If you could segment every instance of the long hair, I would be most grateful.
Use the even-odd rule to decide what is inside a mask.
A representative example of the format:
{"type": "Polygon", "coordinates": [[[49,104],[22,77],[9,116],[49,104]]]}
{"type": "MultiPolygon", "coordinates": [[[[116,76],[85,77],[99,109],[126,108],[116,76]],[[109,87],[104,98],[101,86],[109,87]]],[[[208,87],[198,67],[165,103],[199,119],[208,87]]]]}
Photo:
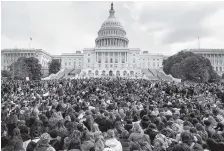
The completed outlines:
{"type": "Polygon", "coordinates": [[[97,123],[93,123],[91,127],[91,131],[93,132],[97,132],[100,131],[97,123]]]}

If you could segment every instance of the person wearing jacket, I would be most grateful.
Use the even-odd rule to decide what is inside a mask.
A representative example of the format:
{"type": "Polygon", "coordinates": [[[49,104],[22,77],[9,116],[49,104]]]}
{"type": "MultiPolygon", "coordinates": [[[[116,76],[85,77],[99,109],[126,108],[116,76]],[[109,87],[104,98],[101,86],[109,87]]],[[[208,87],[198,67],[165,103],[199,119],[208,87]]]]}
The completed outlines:
{"type": "Polygon", "coordinates": [[[122,151],[122,146],[120,142],[121,141],[119,141],[115,138],[115,134],[113,130],[111,129],[110,128],[107,132],[108,139],[105,141],[105,146],[104,151],[108,150],[115,151],[122,151]]]}

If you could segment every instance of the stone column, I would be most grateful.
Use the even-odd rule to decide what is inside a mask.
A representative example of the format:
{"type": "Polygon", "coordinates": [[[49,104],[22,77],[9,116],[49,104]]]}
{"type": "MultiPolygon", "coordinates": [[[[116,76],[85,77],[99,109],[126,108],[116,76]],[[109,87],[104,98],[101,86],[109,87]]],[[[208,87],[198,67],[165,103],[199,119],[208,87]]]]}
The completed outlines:
{"type": "Polygon", "coordinates": [[[127,62],[127,51],[126,53],[126,64],[127,62]]]}
{"type": "Polygon", "coordinates": [[[95,53],[96,57],[96,64],[97,62],[97,52],[95,53]]]}

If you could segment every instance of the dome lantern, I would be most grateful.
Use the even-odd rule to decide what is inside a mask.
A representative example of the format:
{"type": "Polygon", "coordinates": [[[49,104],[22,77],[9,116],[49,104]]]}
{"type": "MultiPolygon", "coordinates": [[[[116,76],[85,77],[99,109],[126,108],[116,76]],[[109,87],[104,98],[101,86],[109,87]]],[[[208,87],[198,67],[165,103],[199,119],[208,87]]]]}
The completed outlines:
{"type": "Polygon", "coordinates": [[[113,8],[113,1],[111,4],[111,8],[109,12],[110,12],[110,14],[109,18],[114,18],[115,17],[114,14],[115,12],[113,8]]]}

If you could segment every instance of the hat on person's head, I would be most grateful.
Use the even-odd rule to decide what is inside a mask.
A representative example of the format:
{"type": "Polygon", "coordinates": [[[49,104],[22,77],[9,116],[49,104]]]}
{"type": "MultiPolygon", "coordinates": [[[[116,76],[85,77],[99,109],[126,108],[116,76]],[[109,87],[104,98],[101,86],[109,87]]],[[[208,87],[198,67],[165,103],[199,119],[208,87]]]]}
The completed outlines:
{"type": "Polygon", "coordinates": [[[168,116],[172,116],[172,113],[169,109],[166,113],[165,111],[165,115],[168,116]]]}
{"type": "Polygon", "coordinates": [[[40,137],[40,143],[43,144],[48,144],[50,142],[51,138],[51,136],[47,133],[43,133],[40,137]]]}

